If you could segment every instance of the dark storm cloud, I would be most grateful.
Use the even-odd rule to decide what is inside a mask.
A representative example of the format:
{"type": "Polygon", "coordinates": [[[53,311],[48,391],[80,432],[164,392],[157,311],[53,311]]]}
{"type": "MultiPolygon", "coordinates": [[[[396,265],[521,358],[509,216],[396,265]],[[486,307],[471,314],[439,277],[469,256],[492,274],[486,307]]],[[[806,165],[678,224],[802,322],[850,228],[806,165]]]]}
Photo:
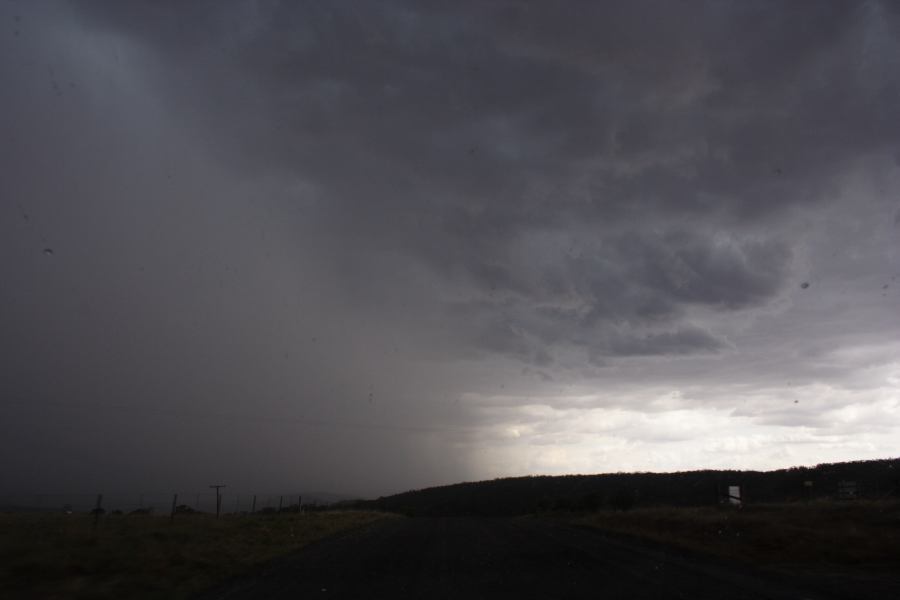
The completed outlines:
{"type": "MultiPolygon", "coordinates": [[[[368,491],[468,477],[495,439],[523,439],[503,425],[540,422],[541,446],[581,443],[561,431],[595,409],[643,411],[672,421],[649,426],[643,413],[620,429],[645,440],[670,439],[681,423],[668,410],[734,410],[734,397],[754,400],[733,414],[766,425],[826,427],[826,421],[782,403],[797,388],[831,391],[820,407],[849,422],[845,405],[891,384],[896,287],[882,288],[896,272],[896,170],[900,147],[900,14],[891,2],[401,2],[360,2],[94,0],[67,4],[9,3],[17,32],[1,39],[0,66],[10,83],[2,100],[3,197],[16,199],[1,216],[11,250],[0,256],[5,395],[26,406],[33,429],[10,427],[9,439],[24,445],[30,432],[53,438],[38,405],[147,406],[192,419],[196,409],[286,423],[250,431],[239,418],[223,419],[239,442],[205,422],[192,477],[226,455],[252,478],[272,455],[273,473],[294,472],[293,451],[323,458],[302,466],[303,477],[333,487],[351,479],[368,491]],[[679,401],[659,400],[677,387],[679,401]]],[[[75,420],[86,431],[107,433],[148,469],[153,438],[173,440],[171,454],[197,451],[185,423],[132,422],[111,408],[104,426],[87,410],[75,420]]],[[[111,459],[98,440],[59,434],[89,464],[111,459]]],[[[756,441],[718,440],[710,448],[755,448],[756,441]]],[[[516,470],[498,458],[498,473],[516,470]]]]}
{"type": "Polygon", "coordinates": [[[640,339],[615,340],[611,346],[612,354],[619,356],[641,356],[657,354],[688,354],[700,351],[713,351],[719,349],[723,343],[699,328],[690,328],[671,332],[667,332],[650,335],[640,339]]]}
{"type": "MultiPolygon", "coordinates": [[[[186,10],[177,4],[96,2],[86,5],[90,21],[134,36],[160,56],[156,77],[185,126],[200,127],[214,150],[243,169],[281,172],[325,190],[315,216],[361,248],[398,250],[425,262],[440,275],[481,294],[510,294],[518,298],[518,333],[495,323],[509,317],[499,312],[475,339],[484,349],[520,357],[533,355],[522,335],[540,335],[541,311],[568,296],[582,322],[624,321],[634,327],[675,325],[686,305],[701,304],[734,311],[765,305],[787,286],[792,254],[791,232],[783,227],[795,207],[826,202],[833,175],[861,156],[893,148],[900,134],[896,117],[897,80],[891,58],[878,51],[878,19],[897,19],[876,6],[851,3],[636,3],[561,8],[541,3],[463,3],[439,10],[416,3],[319,3],[269,2],[234,5],[214,11],[198,2],[186,10]],[[511,256],[510,247],[547,231],[567,235],[577,224],[601,241],[565,239],[578,258],[561,253],[538,274],[524,258],[511,256]],[[638,231],[621,236],[623,223],[638,231]]],[[[717,347],[695,337],[700,351],[717,347]]],[[[608,343],[603,353],[630,346],[608,343]]]]}

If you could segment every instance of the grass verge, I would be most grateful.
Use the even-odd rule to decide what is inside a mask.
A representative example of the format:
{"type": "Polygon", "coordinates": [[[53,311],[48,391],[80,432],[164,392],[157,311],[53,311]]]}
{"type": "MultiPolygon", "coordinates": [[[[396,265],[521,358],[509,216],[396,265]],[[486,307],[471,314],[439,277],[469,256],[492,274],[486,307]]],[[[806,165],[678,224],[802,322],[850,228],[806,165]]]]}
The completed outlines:
{"type": "Polygon", "coordinates": [[[0,596],[23,598],[184,598],[229,577],[240,574],[271,559],[294,551],[311,542],[341,531],[367,524],[386,516],[374,512],[348,511],[270,516],[226,516],[220,519],[207,515],[183,515],[173,519],[150,516],[108,516],[101,518],[95,530],[92,517],[86,515],[0,514],[0,596]]]}
{"type": "Polygon", "coordinates": [[[668,508],[643,508],[625,512],[601,511],[573,518],[576,523],[609,531],[633,535],[705,553],[749,562],[765,568],[816,571],[838,568],[845,571],[897,572],[900,568],[900,502],[861,502],[850,503],[816,502],[807,504],[751,505],[739,509],[728,507],[668,508]]]}

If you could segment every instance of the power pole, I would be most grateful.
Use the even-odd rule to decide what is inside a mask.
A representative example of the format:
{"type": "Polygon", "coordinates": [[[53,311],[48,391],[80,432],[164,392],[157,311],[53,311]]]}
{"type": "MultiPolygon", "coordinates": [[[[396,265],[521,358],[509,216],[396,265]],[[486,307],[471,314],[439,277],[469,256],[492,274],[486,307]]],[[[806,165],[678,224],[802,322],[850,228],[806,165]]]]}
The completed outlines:
{"type": "Polygon", "coordinates": [[[99,519],[103,511],[102,506],[103,494],[98,494],[96,501],[96,508],[92,511],[94,516],[93,526],[93,530],[96,531],[99,519]]]}
{"type": "Polygon", "coordinates": [[[228,486],[225,485],[211,485],[208,487],[216,489],[216,514],[217,520],[220,516],[221,504],[221,496],[220,489],[228,486]]]}

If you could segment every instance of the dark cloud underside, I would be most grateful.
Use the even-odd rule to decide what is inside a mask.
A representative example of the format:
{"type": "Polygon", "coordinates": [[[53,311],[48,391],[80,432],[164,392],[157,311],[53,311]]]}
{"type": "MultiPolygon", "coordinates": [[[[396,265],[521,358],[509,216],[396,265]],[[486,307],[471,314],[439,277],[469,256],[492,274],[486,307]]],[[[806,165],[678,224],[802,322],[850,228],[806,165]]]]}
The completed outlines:
{"type": "MultiPolygon", "coordinates": [[[[416,423],[445,433],[393,443],[367,432],[307,449],[377,448],[416,472],[407,479],[393,471],[388,485],[440,480],[426,460],[398,459],[428,445],[431,460],[461,477],[473,471],[471,428],[488,427],[488,415],[458,402],[459,398],[517,397],[563,406],[566,394],[618,388],[639,412],[665,387],[691,388],[698,408],[739,388],[769,394],[744,415],[768,414],[772,378],[792,373],[805,385],[852,386],[856,352],[889,355],[896,297],[898,158],[900,154],[900,13],[892,2],[417,2],[180,2],[96,0],[72,5],[6,6],[18,33],[8,36],[0,65],[20,86],[3,101],[4,160],[15,172],[3,189],[16,248],[2,264],[6,279],[37,296],[33,303],[5,293],[7,355],[19,367],[6,380],[12,396],[57,398],[67,385],[75,402],[137,393],[149,403],[171,393],[188,402],[283,414],[298,410],[333,422],[416,423]],[[35,276],[46,256],[28,255],[49,246],[67,269],[35,276]],[[459,444],[453,460],[438,459],[442,434],[459,444]],[[69,366],[77,354],[88,369],[69,366]],[[43,355],[43,366],[21,357],[43,355]]],[[[887,374],[870,389],[893,389],[887,374]]]]}

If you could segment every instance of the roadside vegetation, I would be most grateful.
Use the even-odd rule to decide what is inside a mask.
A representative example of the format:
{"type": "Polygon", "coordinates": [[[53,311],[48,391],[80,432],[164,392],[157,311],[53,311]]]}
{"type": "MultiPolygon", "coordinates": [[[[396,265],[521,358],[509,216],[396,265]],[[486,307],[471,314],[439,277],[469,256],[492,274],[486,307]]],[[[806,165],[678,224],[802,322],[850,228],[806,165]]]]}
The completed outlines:
{"type": "Polygon", "coordinates": [[[290,553],[315,540],[384,518],[382,514],[362,511],[337,511],[303,514],[224,516],[219,519],[207,514],[178,515],[173,519],[144,515],[107,515],[95,521],[91,515],[69,514],[13,513],[0,514],[0,596],[32,598],[183,598],[225,579],[245,572],[278,556],[290,553]]]}
{"type": "Polygon", "coordinates": [[[750,562],[758,566],[793,571],[800,570],[819,571],[834,568],[846,571],[872,571],[897,572],[900,568],[900,502],[895,501],[856,501],[850,502],[818,501],[803,503],[710,507],[647,507],[625,511],[603,510],[571,517],[576,523],[609,531],[636,536],[704,553],[750,562]]]}

